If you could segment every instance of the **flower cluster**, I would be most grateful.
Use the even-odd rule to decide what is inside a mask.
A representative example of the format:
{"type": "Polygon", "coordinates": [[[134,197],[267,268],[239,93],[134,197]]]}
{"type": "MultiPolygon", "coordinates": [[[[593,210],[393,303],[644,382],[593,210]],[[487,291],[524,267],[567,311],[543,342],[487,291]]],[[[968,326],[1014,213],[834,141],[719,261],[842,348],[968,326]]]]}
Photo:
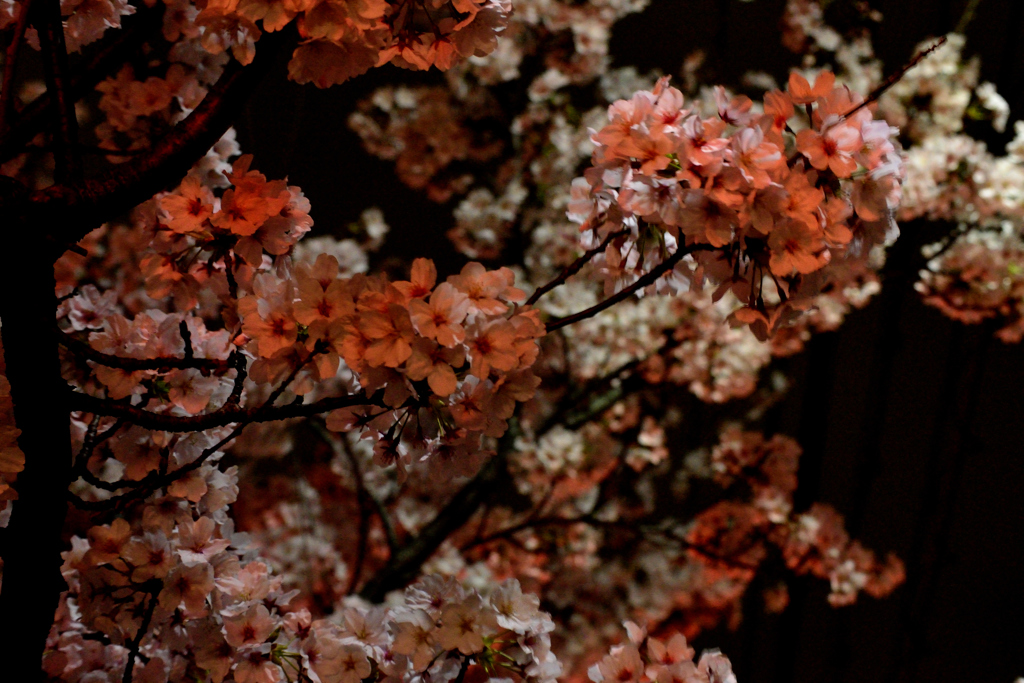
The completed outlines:
{"type": "Polygon", "coordinates": [[[922,270],[915,287],[922,295],[925,303],[936,307],[946,315],[963,323],[974,324],[987,320],[995,321],[999,327],[995,334],[1005,342],[1019,342],[1024,336],[1024,242],[1012,223],[986,230],[973,230],[960,237],[943,253],[930,260],[927,269],[922,270]]]}
{"type": "Polygon", "coordinates": [[[213,193],[219,186],[200,174],[191,174],[172,192],[159,195],[135,211],[133,221],[145,237],[145,250],[134,256],[144,279],[146,293],[154,300],[172,295],[180,311],[197,305],[214,306],[230,301],[240,288],[249,289],[255,274],[268,266],[271,258],[285,255],[312,226],[308,202],[298,188],[280,180],[269,181],[260,173],[250,170],[251,156],[242,156],[220,177],[219,184],[227,180],[228,188],[218,196],[213,193]]]}
{"type": "Polygon", "coordinates": [[[728,430],[722,435],[720,444],[712,451],[711,465],[717,481],[726,487],[742,481],[751,491],[751,502],[723,501],[699,515],[688,537],[707,570],[729,576],[747,572],[765,558],[766,543],[780,548],[788,568],[798,574],[808,574],[829,580],[831,587],[829,600],[834,606],[852,604],[861,590],[876,598],[888,594],[905,579],[903,563],[891,553],[883,563],[871,552],[849,538],[840,515],[828,505],[814,504],[807,513],[793,514],[792,496],[797,484],[796,474],[800,448],[793,440],[777,435],[766,441],[762,434],[728,430]],[[739,565],[718,558],[741,559],[739,565]]]}
{"type": "Polygon", "coordinates": [[[366,150],[377,157],[395,161],[395,172],[402,182],[415,189],[425,189],[431,201],[444,202],[455,194],[464,192],[474,179],[466,165],[487,163],[502,151],[503,142],[484,132],[474,132],[469,124],[478,124],[494,113],[494,102],[488,97],[480,97],[466,101],[457,98],[445,89],[437,87],[388,86],[379,89],[369,98],[360,102],[357,110],[348,118],[348,124],[360,137],[366,150]]]}
{"type": "MultiPolygon", "coordinates": [[[[411,69],[448,68],[462,58],[487,55],[497,47],[497,37],[507,25],[512,8],[507,0],[460,0],[454,3],[432,1],[411,3],[380,0],[361,2],[278,2],[262,0],[220,0],[212,2],[192,2],[188,0],[166,0],[165,34],[172,42],[185,33],[188,38],[198,38],[204,52],[216,56],[229,51],[241,62],[247,65],[255,56],[255,45],[264,31],[275,32],[298,20],[303,41],[295,51],[288,69],[292,78],[301,83],[315,82],[320,88],[339,83],[388,62],[411,69]]],[[[135,13],[135,7],[121,0],[62,1],[66,44],[71,52],[100,38],[107,29],[121,27],[121,17],[135,13]]],[[[0,29],[13,22],[22,3],[13,1],[0,15],[0,29]]]]}
{"type": "MultiPolygon", "coordinates": [[[[779,373],[757,391],[771,358],[799,351],[812,332],[834,328],[875,292],[904,171],[892,123],[912,142],[903,216],[983,223],[938,253],[920,286],[929,301],[964,319],[1001,317],[1007,339],[1021,329],[1019,141],[999,160],[966,135],[950,135],[965,118],[1004,124],[1005,103],[948,49],[934,55],[912,88],[898,86],[880,100],[888,125],[859,96],[882,80],[865,31],[852,38],[828,28],[814,0],[789,0],[786,41],[808,54],[783,93],[763,72],[744,82],[767,92],[762,103],[698,87],[699,55],[687,60],[685,94],[633,69],[608,70],[609,29],[646,0],[521,0],[515,9],[494,0],[273,3],[262,0],[173,1],[163,14],[164,44],[99,84],[99,146],[114,152],[143,150],[196,106],[230,57],[249,62],[260,34],[296,22],[302,41],[292,58],[292,78],[325,86],[389,61],[410,68],[449,67],[446,87],[388,87],[377,90],[350,120],[370,153],[394,161],[400,179],[438,202],[457,202],[450,239],[471,260],[523,256],[524,272],[473,263],[441,283],[431,261],[417,259],[407,280],[363,275],[387,228],[379,211],[365,212],[353,239],[302,238],[310,229],[309,206],[299,189],[251,170],[229,134],[182,183],[82,241],[88,257],[65,255],[57,269],[65,378],[105,415],[73,412],[74,504],[122,517],[72,515],[65,573],[69,586],[50,643],[47,671],[69,682],[121,678],[134,667],[136,680],[285,681],[552,679],[561,672],[552,645],[574,679],[684,683],[734,682],[727,660],[712,652],[695,661],[685,639],[722,623],[735,626],[756,573],[773,567],[828,580],[834,605],[890,592],[903,576],[898,560],[882,561],[850,539],[832,508],[793,509],[799,446],[788,438],[729,429],[713,449],[681,449],[696,410],[757,418],[785,389],[779,373]],[[595,665],[624,618],[673,636],[663,641],[628,623],[630,639],[595,665]],[[459,579],[428,578],[375,609],[361,603],[426,572],[459,579]],[[676,295],[631,297],[600,311],[602,278],[606,297],[624,289],[676,295]],[[577,321],[548,336],[541,320],[580,313],[577,321]],[[847,87],[813,65],[823,55],[847,87]],[[539,600],[557,607],[555,619],[538,612],[539,600]],[[521,93],[505,82],[526,75],[521,93]]],[[[0,503],[22,463],[4,385],[0,383],[0,503]]],[[[101,1],[76,4],[68,24],[126,8],[101,1]]],[[[784,582],[765,595],[769,610],[785,606],[784,582]]]]}
{"type": "Polygon", "coordinates": [[[684,635],[677,633],[664,640],[651,637],[645,629],[632,622],[624,622],[630,640],[626,643],[612,647],[607,655],[589,669],[588,676],[593,683],[604,683],[608,681],[620,681],[624,683],[737,683],[729,659],[716,650],[705,651],[695,663],[694,658],[695,652],[688,644],[684,635]]]}
{"type": "Polygon", "coordinates": [[[594,166],[573,183],[574,197],[568,216],[580,224],[585,249],[608,245],[594,261],[602,268],[608,294],[620,290],[664,264],[659,274],[672,266],[672,276],[656,282],[654,290],[676,291],[708,282],[732,292],[747,306],[735,315],[764,336],[828,280],[828,263],[866,256],[873,246],[892,238],[895,228],[891,214],[899,198],[902,164],[888,123],[873,120],[869,107],[845,87],[834,87],[834,76],[826,70],[811,84],[794,72],[787,92],[773,91],[766,95],[763,114],[755,114],[752,101],[742,96],[729,98],[724,89],[716,90],[717,113],[707,118],[683,108],[683,95],[662,80],[653,91],[642,91],[609,107],[609,124],[595,134],[594,166]]]}
{"type": "Polygon", "coordinates": [[[531,398],[539,381],[530,369],[540,350],[535,340],[546,333],[536,311],[512,307],[526,296],[513,285],[514,275],[507,267],[492,272],[473,262],[439,285],[434,264],[425,258],[414,261],[410,280],[390,282],[382,277],[338,278],[338,263],[333,257],[321,255],[312,266],[297,266],[294,281],[266,273],[255,276],[252,294],[241,299],[238,305],[246,347],[256,358],[249,375],[259,383],[278,379],[295,367],[307,366],[312,382],[335,377],[342,359],[368,397],[383,389],[381,409],[365,406],[337,410],[328,417],[328,427],[339,432],[359,428],[375,441],[380,462],[405,466],[408,449],[451,456],[478,452],[481,436],[498,437],[505,431],[516,404],[531,398]]]}
{"type": "Polygon", "coordinates": [[[585,85],[607,70],[611,27],[625,16],[642,11],[649,4],[649,0],[595,0],[584,4],[565,0],[519,0],[498,49],[483,57],[474,57],[460,65],[459,70],[469,72],[480,84],[491,85],[520,78],[524,58],[535,55],[543,58],[541,74],[529,73],[532,80],[527,88],[530,98],[536,100],[546,99],[553,91],[569,85],[585,85]]]}
{"type": "MultiPolygon", "coordinates": [[[[832,583],[834,605],[847,604],[862,590],[874,596],[890,592],[902,581],[902,565],[892,558],[882,562],[849,539],[837,514],[826,506],[815,505],[806,513],[795,512],[792,501],[800,449],[792,439],[727,428],[714,448],[685,454],[671,446],[681,417],[673,406],[660,415],[633,395],[600,412],[600,417],[572,431],[560,425],[542,430],[525,423],[508,462],[518,493],[534,501],[535,509],[527,514],[499,507],[487,511],[474,536],[471,529],[461,535],[464,559],[499,576],[512,572],[565,614],[554,633],[561,659],[572,676],[580,676],[593,661],[594,652],[608,649],[610,625],[625,619],[637,620],[659,634],[679,630],[688,638],[723,624],[736,625],[753,578],[767,566],[786,567],[795,575],[809,574],[832,583]],[[700,492],[713,488],[721,502],[707,504],[700,492]],[[623,597],[619,601],[600,600],[610,589],[623,597]]],[[[785,582],[774,586],[768,608],[777,611],[785,600],[785,582]]]]}
{"type": "Polygon", "coordinates": [[[242,683],[278,683],[299,678],[327,683],[357,683],[374,673],[401,681],[416,675],[449,682],[470,666],[493,675],[508,673],[529,681],[552,682],[562,669],[550,649],[551,618],[539,610],[537,597],[523,594],[516,580],[505,581],[482,596],[449,579],[428,576],[406,589],[403,600],[393,607],[368,607],[355,602],[336,611],[331,620],[314,619],[307,609],[290,610],[287,606],[298,591],[286,591],[264,563],[252,559],[243,534],[234,533],[223,507],[232,501],[220,494],[181,498],[170,497],[147,507],[135,526],[120,518],[108,525],[92,527],[87,538],[76,537],[62,568],[68,586],[50,640],[44,668],[55,680],[78,681],[87,673],[121,677],[138,657],[136,680],[161,681],[190,679],[242,683]],[[85,638],[90,631],[105,638],[85,638]]]}
{"type": "Polygon", "coordinates": [[[147,77],[141,69],[138,73],[131,65],[125,64],[116,75],[100,81],[95,87],[100,96],[97,106],[105,119],[94,129],[101,147],[110,150],[109,160],[120,161],[127,159],[129,155],[118,155],[123,151],[139,151],[147,148],[201,102],[206,93],[206,88],[219,75],[220,65],[213,65],[205,72],[197,70],[188,63],[174,62],[162,76],[151,75],[147,77]]]}
{"type": "MultiPolygon", "coordinates": [[[[81,48],[102,38],[106,30],[121,28],[122,17],[134,14],[137,8],[124,0],[60,0],[60,14],[64,19],[64,36],[67,52],[79,52],[81,48]]],[[[7,0],[0,12],[0,30],[13,22],[24,6],[23,0],[7,0]]],[[[37,50],[39,46],[37,32],[33,27],[28,30],[29,41],[37,50]]]]}
{"type": "Polygon", "coordinates": [[[203,43],[212,53],[230,47],[243,63],[252,59],[255,39],[260,37],[259,20],[264,31],[277,31],[297,19],[302,42],[294,52],[289,65],[289,77],[300,83],[314,83],[319,87],[328,87],[364,73],[374,66],[390,63],[406,68],[424,70],[434,66],[444,71],[461,59],[488,54],[496,48],[498,35],[504,30],[512,10],[509,0],[458,0],[454,2],[398,2],[391,0],[370,0],[362,2],[266,2],[259,0],[230,0],[226,2],[211,2],[205,5],[196,20],[210,38],[203,43]]]}
{"type": "Polygon", "coordinates": [[[906,579],[904,563],[893,554],[887,555],[884,561],[878,559],[874,553],[851,539],[843,527],[843,519],[832,507],[815,503],[807,513],[797,516],[782,551],[788,567],[796,573],[812,575],[828,579],[831,589],[828,599],[833,606],[852,605],[861,591],[873,597],[888,595],[906,579]]]}

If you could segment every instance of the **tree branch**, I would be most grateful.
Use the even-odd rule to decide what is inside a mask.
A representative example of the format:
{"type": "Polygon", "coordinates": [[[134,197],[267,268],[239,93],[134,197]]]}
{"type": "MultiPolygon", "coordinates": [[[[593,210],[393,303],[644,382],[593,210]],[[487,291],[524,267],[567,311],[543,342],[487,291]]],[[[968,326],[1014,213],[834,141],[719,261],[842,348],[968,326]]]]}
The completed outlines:
{"type": "Polygon", "coordinates": [[[379,399],[361,394],[325,398],[309,404],[293,404],[268,408],[261,406],[242,408],[230,403],[213,412],[194,416],[182,417],[164,413],[155,413],[136,406],[75,392],[70,397],[71,410],[81,412],[117,417],[147,429],[172,432],[190,432],[225,426],[239,422],[251,423],[276,421],[297,417],[307,417],[327,412],[339,408],[363,405],[383,405],[379,399]]]}
{"type": "Polygon", "coordinates": [[[173,483],[186,474],[199,468],[215,453],[239,435],[248,423],[238,425],[226,436],[200,453],[195,459],[171,472],[155,471],[135,482],[106,482],[97,488],[108,490],[114,490],[131,486],[135,487],[131,491],[99,501],[88,501],[80,499],[69,492],[68,497],[77,508],[91,510],[111,510],[135,500],[143,499],[155,491],[173,483]]]}
{"type": "MultiPolygon", "coordinates": [[[[662,531],[655,525],[645,525],[637,520],[601,520],[589,515],[583,515],[579,517],[555,517],[527,520],[472,541],[463,546],[460,550],[464,551],[499,540],[510,540],[514,534],[533,528],[549,526],[560,527],[582,524],[598,529],[612,530],[629,532],[649,540],[653,534],[662,531]]],[[[753,565],[730,558],[674,535],[668,535],[669,539],[680,547],[702,556],[709,560],[735,568],[751,571],[756,571],[760,565],[753,565]]]]}
{"type": "MultiPolygon", "coordinates": [[[[81,64],[78,72],[67,84],[69,99],[76,101],[92,91],[96,84],[126,62],[126,54],[136,50],[160,25],[163,12],[161,7],[151,9],[143,6],[135,14],[124,19],[125,29],[120,32],[88,61],[81,64]]],[[[44,113],[52,106],[50,92],[36,98],[23,109],[15,122],[7,121],[11,128],[5,132],[0,128],[0,161],[6,161],[20,153],[33,137],[42,130],[45,123],[44,113]]]]}
{"type": "Polygon", "coordinates": [[[596,247],[586,252],[569,265],[554,279],[538,288],[525,303],[525,305],[533,305],[545,294],[566,282],[569,278],[577,273],[599,253],[604,251],[614,238],[627,234],[627,230],[612,232],[596,247]]]}
{"type": "Polygon", "coordinates": [[[687,255],[697,251],[714,251],[720,249],[709,244],[693,244],[682,247],[633,283],[599,303],[575,314],[561,318],[555,319],[547,323],[546,330],[550,332],[591,317],[628,298],[638,291],[655,282],[663,275],[673,269],[675,265],[687,255]]]}
{"type": "MultiPolygon", "coordinates": [[[[332,448],[336,456],[344,456],[349,462],[356,479],[356,484],[359,489],[359,495],[364,495],[373,506],[374,510],[380,519],[385,533],[391,556],[395,554],[398,548],[398,541],[393,522],[382,501],[375,496],[365,485],[362,474],[362,470],[347,438],[344,434],[337,434],[328,430],[321,420],[312,420],[310,424],[323,441],[332,448]]],[[[352,588],[356,587],[354,582],[352,588]]]]}
{"type": "Polygon", "coordinates": [[[388,592],[404,587],[414,580],[422,565],[436,550],[449,535],[466,523],[484,500],[491,495],[498,483],[506,474],[505,461],[519,433],[515,420],[510,420],[508,430],[499,443],[498,452],[484,464],[473,479],[463,486],[429,524],[415,537],[390,558],[388,564],[369,580],[358,593],[364,599],[377,603],[382,601],[388,592]]]}
{"type": "MultiPolygon", "coordinates": [[[[303,362],[298,364],[279,386],[268,397],[261,405],[249,410],[239,411],[253,414],[250,419],[232,421],[239,422],[231,432],[215,444],[207,448],[194,460],[171,472],[167,472],[166,461],[158,471],[151,472],[140,480],[136,481],[123,480],[114,482],[104,482],[93,476],[85,469],[79,473],[88,482],[99,488],[109,491],[132,487],[133,491],[101,501],[84,501],[72,495],[72,500],[77,507],[89,509],[107,509],[138,498],[144,498],[150,493],[179,479],[185,474],[198,468],[213,454],[240,434],[245,427],[254,422],[267,421],[262,419],[263,414],[274,411],[274,402],[292,383],[300,371],[320,352],[319,343],[303,362]]],[[[225,408],[236,406],[228,404],[225,408]]],[[[112,429],[104,434],[111,433],[112,429]]]]}
{"type": "Polygon", "coordinates": [[[79,180],[82,172],[78,143],[78,130],[74,99],[70,95],[67,85],[68,62],[60,4],[60,0],[38,0],[33,5],[33,23],[37,30],[41,49],[44,59],[44,69],[47,91],[51,97],[51,105],[56,126],[53,137],[56,182],[60,183],[79,180]]]}
{"type": "Polygon", "coordinates": [[[877,87],[867,96],[865,100],[842,115],[843,119],[847,118],[860,110],[877,101],[883,94],[900,80],[906,73],[917,65],[922,60],[947,42],[947,37],[944,36],[935,43],[925,50],[917,54],[905,65],[898,71],[892,74],[881,84],[877,87]]]}
{"type": "Polygon", "coordinates": [[[147,594],[149,598],[149,602],[144,613],[140,626],[135,636],[128,645],[128,657],[121,683],[132,683],[135,660],[138,656],[142,641],[148,631],[158,600],[158,596],[163,587],[162,582],[158,579],[154,579],[149,582],[147,594]]]}
{"type": "Polygon", "coordinates": [[[58,243],[75,243],[100,224],[178,182],[187,172],[220,138],[230,126],[248,95],[252,92],[273,63],[278,52],[295,39],[296,30],[292,28],[266,35],[260,41],[256,56],[252,63],[244,67],[234,60],[226,66],[221,77],[209,90],[200,105],[168,134],[156,142],[149,152],[105,171],[96,178],[77,183],[56,185],[31,194],[29,211],[34,218],[42,219],[45,224],[57,226],[60,233],[54,236],[58,243]]]}
{"type": "Polygon", "coordinates": [[[164,372],[177,369],[196,369],[206,373],[212,372],[223,373],[235,367],[235,360],[230,356],[226,359],[195,358],[189,351],[191,347],[187,343],[184,358],[164,357],[142,359],[103,353],[95,349],[87,342],[80,340],[54,326],[58,343],[77,356],[96,362],[100,365],[130,371],[149,371],[164,372]]]}

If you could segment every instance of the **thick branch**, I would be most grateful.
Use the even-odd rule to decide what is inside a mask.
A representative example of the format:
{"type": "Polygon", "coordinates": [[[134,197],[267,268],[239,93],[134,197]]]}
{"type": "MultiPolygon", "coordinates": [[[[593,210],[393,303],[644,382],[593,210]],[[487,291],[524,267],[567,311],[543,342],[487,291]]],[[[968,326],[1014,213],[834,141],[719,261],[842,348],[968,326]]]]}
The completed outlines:
{"type": "Polygon", "coordinates": [[[486,498],[490,496],[500,480],[506,473],[505,460],[518,433],[514,421],[510,421],[509,429],[499,444],[498,453],[487,461],[474,478],[462,487],[430,523],[416,536],[391,557],[387,565],[369,580],[359,592],[359,596],[376,603],[382,602],[388,592],[402,588],[414,580],[423,564],[449,535],[466,523],[486,498]]]}
{"type": "MultiPolygon", "coordinates": [[[[92,91],[97,84],[126,62],[128,55],[142,45],[159,26],[162,16],[162,7],[150,9],[143,7],[132,16],[125,18],[125,28],[86,62],[80,63],[78,72],[67,84],[69,99],[76,101],[92,91]]],[[[51,93],[46,93],[36,98],[21,111],[16,121],[7,118],[9,128],[0,139],[0,161],[5,161],[17,155],[43,128],[46,120],[44,115],[51,107],[51,93]]]]}
{"type": "Polygon", "coordinates": [[[199,106],[167,135],[156,142],[150,152],[107,170],[96,178],[68,185],[55,185],[30,195],[33,215],[62,231],[54,237],[61,243],[75,243],[99,225],[149,198],[158,192],[177,183],[187,172],[220,138],[230,126],[246,99],[269,69],[279,50],[294,39],[295,31],[291,29],[268,34],[260,41],[256,56],[252,63],[244,67],[233,60],[227,65],[221,77],[210,89],[199,106]]]}

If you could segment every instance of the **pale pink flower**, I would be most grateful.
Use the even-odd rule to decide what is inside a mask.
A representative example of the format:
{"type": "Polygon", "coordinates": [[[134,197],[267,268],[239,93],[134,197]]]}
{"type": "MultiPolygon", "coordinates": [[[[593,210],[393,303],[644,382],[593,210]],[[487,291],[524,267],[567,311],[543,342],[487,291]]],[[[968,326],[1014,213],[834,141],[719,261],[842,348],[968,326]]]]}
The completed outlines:
{"type": "Polygon", "coordinates": [[[164,588],[159,597],[160,605],[166,609],[174,609],[183,604],[185,613],[193,618],[201,616],[205,613],[206,601],[214,587],[213,568],[208,564],[198,564],[191,567],[179,565],[170,573],[164,583],[164,588]]]}
{"type": "Polygon", "coordinates": [[[461,324],[465,318],[470,308],[469,298],[448,282],[438,285],[430,295],[429,302],[422,299],[415,299],[409,302],[410,317],[418,333],[430,339],[434,339],[443,346],[451,348],[462,342],[465,337],[465,332],[461,324]]]}
{"type": "Polygon", "coordinates": [[[263,604],[256,604],[238,616],[229,616],[224,618],[224,631],[226,640],[232,647],[239,648],[250,646],[258,646],[267,640],[276,627],[275,621],[263,604]]]}
{"type": "Polygon", "coordinates": [[[481,379],[486,379],[490,376],[492,369],[504,372],[514,369],[518,363],[518,356],[515,345],[516,339],[516,331],[512,324],[504,320],[497,320],[482,326],[471,330],[466,341],[468,347],[471,364],[470,373],[481,379]]]}
{"type": "Polygon", "coordinates": [[[819,98],[825,97],[832,91],[835,80],[835,73],[825,70],[817,74],[813,88],[806,79],[795,71],[791,72],[788,84],[788,94],[794,104],[812,104],[819,98]]]}
{"type": "Polygon", "coordinates": [[[644,665],[640,654],[635,645],[631,644],[616,646],[597,664],[592,666],[588,671],[588,676],[593,683],[637,683],[644,674],[644,665]]]}
{"type": "Polygon", "coordinates": [[[464,654],[474,654],[482,651],[484,646],[484,636],[493,635],[496,624],[494,615],[483,607],[479,597],[472,595],[461,602],[447,606],[441,611],[440,626],[433,635],[444,650],[457,650],[464,654]]]}
{"type": "Polygon", "coordinates": [[[320,655],[315,668],[320,678],[322,683],[357,683],[370,675],[371,665],[364,649],[358,645],[352,644],[345,644],[333,640],[325,642],[321,647],[320,655]]]}
{"type": "Polygon", "coordinates": [[[465,361],[465,351],[460,347],[453,349],[446,349],[427,339],[417,337],[412,344],[412,352],[405,364],[405,374],[414,381],[420,381],[426,379],[431,389],[437,396],[446,397],[455,392],[458,384],[454,368],[461,367],[465,361]]]}
{"type": "Polygon", "coordinates": [[[214,214],[214,198],[210,189],[202,185],[196,177],[188,175],[174,193],[163,195],[159,200],[159,206],[162,212],[160,220],[163,225],[173,232],[178,233],[198,232],[202,230],[207,220],[214,214]]]}
{"type": "Polygon", "coordinates": [[[413,610],[390,625],[395,638],[391,648],[396,653],[406,655],[412,658],[414,669],[423,671],[435,657],[439,648],[432,635],[434,624],[427,613],[421,610],[413,610]]]}
{"type": "Polygon", "coordinates": [[[213,519],[204,516],[192,523],[185,522],[178,525],[178,534],[179,538],[177,552],[183,563],[187,565],[206,564],[217,555],[227,549],[230,545],[230,540],[214,537],[217,527],[213,519]]]}
{"type": "Polygon", "coordinates": [[[807,129],[797,134],[797,147],[809,160],[812,166],[819,170],[829,169],[839,178],[847,178],[859,167],[853,155],[859,152],[863,145],[859,131],[850,125],[838,124],[828,128],[821,133],[807,129]]]}
{"type": "Polygon", "coordinates": [[[810,229],[804,222],[787,219],[780,222],[769,235],[768,245],[771,251],[770,266],[773,273],[779,276],[789,276],[795,272],[805,274],[815,271],[829,261],[829,255],[821,233],[810,229]]]}

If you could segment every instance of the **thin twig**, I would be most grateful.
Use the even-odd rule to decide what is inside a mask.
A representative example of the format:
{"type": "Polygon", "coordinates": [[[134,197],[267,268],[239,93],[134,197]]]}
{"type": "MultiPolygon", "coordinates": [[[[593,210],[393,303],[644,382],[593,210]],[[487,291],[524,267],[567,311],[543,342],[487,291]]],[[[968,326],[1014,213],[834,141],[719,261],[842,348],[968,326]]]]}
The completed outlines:
{"type": "Polygon", "coordinates": [[[388,592],[405,586],[415,578],[422,565],[453,532],[464,525],[497,486],[502,477],[507,473],[506,458],[519,434],[518,427],[514,419],[509,421],[509,429],[499,442],[498,452],[485,463],[473,478],[458,491],[438,514],[414,537],[409,540],[390,558],[388,563],[364,584],[359,592],[360,596],[373,602],[381,602],[388,592]]]}
{"type": "MultiPolygon", "coordinates": [[[[459,550],[464,551],[499,540],[509,540],[515,534],[532,528],[550,526],[560,527],[582,524],[596,528],[630,532],[648,538],[655,532],[662,531],[655,526],[645,525],[630,520],[618,521],[600,520],[589,515],[584,515],[577,517],[556,517],[528,520],[470,542],[459,550]]],[[[711,560],[737,568],[753,571],[757,569],[758,565],[750,565],[719,554],[704,547],[688,541],[675,535],[669,535],[671,541],[683,548],[694,552],[711,560]]]]}
{"type": "Polygon", "coordinates": [[[918,64],[922,60],[947,42],[947,37],[943,36],[934,44],[925,50],[916,55],[904,66],[899,70],[888,77],[882,84],[877,87],[869,94],[865,100],[841,116],[844,120],[858,111],[877,101],[885,92],[899,81],[907,72],[918,64]]]}
{"type": "Polygon", "coordinates": [[[92,455],[99,425],[102,419],[101,415],[95,415],[89,425],[86,432],[81,449],[75,458],[74,463],[74,470],[76,471],[84,469],[84,464],[92,455]]]}
{"type": "Polygon", "coordinates": [[[182,338],[184,346],[184,360],[191,361],[194,359],[194,350],[192,343],[191,334],[186,321],[182,320],[179,324],[179,333],[182,338]]]}
{"type": "Polygon", "coordinates": [[[158,601],[157,596],[164,586],[159,579],[154,579],[149,582],[148,590],[149,602],[144,613],[140,626],[135,636],[129,643],[129,648],[128,658],[122,679],[122,683],[132,683],[135,660],[138,656],[142,641],[148,631],[158,601]]]}
{"type": "Polygon", "coordinates": [[[340,442],[343,450],[351,462],[354,471],[358,477],[358,484],[373,505],[384,529],[390,553],[394,554],[398,547],[398,540],[393,521],[382,501],[378,498],[365,486],[365,482],[362,477],[362,472],[356,455],[353,451],[345,435],[337,435],[336,440],[340,442]]]}
{"type": "Polygon", "coordinates": [[[356,487],[356,496],[359,509],[359,518],[358,533],[359,537],[353,569],[348,586],[346,590],[346,595],[351,595],[359,584],[367,552],[370,516],[368,510],[368,497],[363,480],[361,468],[356,457],[347,447],[347,439],[343,434],[340,439],[346,444],[345,452],[350,456],[349,461],[352,468],[356,487]]]}

